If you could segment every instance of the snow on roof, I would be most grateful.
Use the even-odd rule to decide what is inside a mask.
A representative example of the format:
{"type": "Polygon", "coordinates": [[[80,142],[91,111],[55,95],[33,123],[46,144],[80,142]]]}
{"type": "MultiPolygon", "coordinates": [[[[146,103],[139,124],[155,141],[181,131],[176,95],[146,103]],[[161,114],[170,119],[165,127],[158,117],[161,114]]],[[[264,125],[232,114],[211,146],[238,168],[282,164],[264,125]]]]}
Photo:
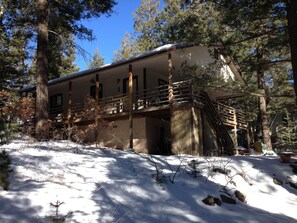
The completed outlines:
{"type": "MultiPolygon", "coordinates": [[[[100,67],[96,68],[89,69],[73,73],[70,74],[62,77],[50,80],[48,83],[50,85],[54,84],[68,80],[82,76],[86,74],[97,72],[117,66],[121,65],[151,56],[153,56],[157,54],[163,53],[167,51],[171,51],[175,49],[184,48],[190,47],[196,45],[192,43],[178,43],[176,44],[167,44],[151,50],[146,52],[141,53],[133,56],[127,59],[123,59],[109,64],[106,64],[100,67]]],[[[35,89],[35,85],[28,85],[21,90],[21,92],[31,91],[31,90],[35,89]]]]}

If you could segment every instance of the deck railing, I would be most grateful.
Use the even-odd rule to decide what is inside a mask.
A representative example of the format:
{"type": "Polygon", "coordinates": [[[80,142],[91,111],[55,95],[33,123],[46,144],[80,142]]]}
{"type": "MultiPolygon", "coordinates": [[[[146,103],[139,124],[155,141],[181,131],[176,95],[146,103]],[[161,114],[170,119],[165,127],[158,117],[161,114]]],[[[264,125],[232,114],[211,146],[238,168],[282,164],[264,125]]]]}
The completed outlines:
{"type": "Polygon", "coordinates": [[[240,127],[241,128],[247,128],[247,123],[245,118],[245,114],[243,112],[239,111],[232,107],[219,102],[214,102],[214,106],[216,109],[220,117],[226,126],[233,126],[235,125],[240,127]]]}
{"type": "MultiPolygon", "coordinates": [[[[136,92],[133,93],[132,102],[132,107],[133,111],[139,111],[152,108],[157,108],[169,106],[168,85],[164,85],[153,88],[136,92]]],[[[129,105],[128,94],[122,94],[120,95],[112,96],[99,99],[100,115],[106,115],[124,113],[129,111],[129,105]]],[[[185,81],[181,82],[177,82],[173,83],[173,104],[198,102],[203,104],[203,101],[198,92],[193,92],[191,83],[185,81]]],[[[245,127],[246,125],[244,114],[240,112],[229,106],[225,105],[221,103],[214,103],[214,106],[225,125],[234,126],[232,125],[237,125],[241,127],[245,127]]],[[[71,114],[78,113],[84,111],[86,107],[85,103],[77,103],[71,105],[71,114]]],[[[58,114],[66,117],[69,109],[56,108],[50,109],[50,113],[54,116],[58,114]]]]}

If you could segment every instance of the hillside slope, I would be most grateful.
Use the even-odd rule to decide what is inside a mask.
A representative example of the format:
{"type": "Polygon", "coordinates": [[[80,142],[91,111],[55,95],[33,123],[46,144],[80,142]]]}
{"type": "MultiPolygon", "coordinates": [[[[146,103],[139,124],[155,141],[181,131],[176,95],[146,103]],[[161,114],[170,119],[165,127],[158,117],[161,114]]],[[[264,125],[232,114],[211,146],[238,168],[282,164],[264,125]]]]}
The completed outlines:
{"type": "Polygon", "coordinates": [[[12,160],[13,173],[8,191],[0,190],[0,223],[12,223],[53,222],[52,218],[65,218],[65,222],[81,223],[92,222],[120,222],[127,223],[132,222],[155,223],[165,222],[234,223],[244,222],[257,223],[263,222],[276,223],[297,223],[297,190],[291,187],[288,182],[297,182],[297,176],[293,174],[288,164],[280,163],[278,157],[255,156],[221,157],[194,157],[187,155],[171,156],[167,157],[136,154],[130,151],[121,151],[104,148],[95,148],[95,146],[83,146],[66,141],[38,143],[34,142],[29,140],[16,140],[9,144],[0,147],[8,152],[12,160]],[[206,205],[201,201],[209,195],[221,199],[221,194],[231,195],[237,204],[206,205]],[[246,196],[246,203],[239,201],[234,194],[237,189],[246,196]],[[273,182],[273,178],[281,180],[284,184],[278,185],[273,182]],[[57,209],[52,206],[63,202],[57,209]]]}

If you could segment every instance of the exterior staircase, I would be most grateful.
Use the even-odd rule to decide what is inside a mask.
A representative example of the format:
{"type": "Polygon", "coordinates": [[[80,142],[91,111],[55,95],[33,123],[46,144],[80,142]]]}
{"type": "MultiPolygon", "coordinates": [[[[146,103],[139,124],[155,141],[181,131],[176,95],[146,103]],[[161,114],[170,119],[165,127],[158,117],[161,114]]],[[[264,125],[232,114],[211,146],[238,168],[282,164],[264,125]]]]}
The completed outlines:
{"type": "Polygon", "coordinates": [[[218,138],[218,142],[220,149],[220,155],[234,155],[234,148],[235,146],[233,141],[228,132],[228,130],[221,119],[215,107],[206,92],[201,92],[199,95],[199,101],[203,103],[204,107],[204,113],[206,117],[212,126],[215,130],[218,138]]]}

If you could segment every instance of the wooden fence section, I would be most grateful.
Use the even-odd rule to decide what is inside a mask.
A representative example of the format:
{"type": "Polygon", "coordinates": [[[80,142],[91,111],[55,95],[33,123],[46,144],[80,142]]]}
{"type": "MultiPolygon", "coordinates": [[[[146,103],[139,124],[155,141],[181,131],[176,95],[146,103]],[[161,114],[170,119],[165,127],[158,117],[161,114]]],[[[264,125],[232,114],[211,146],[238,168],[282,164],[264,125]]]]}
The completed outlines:
{"type": "MultiPolygon", "coordinates": [[[[168,85],[163,85],[151,89],[135,92],[133,94],[133,111],[141,111],[147,109],[155,108],[157,109],[165,106],[169,106],[168,91],[168,85]]],[[[103,98],[99,100],[100,115],[107,115],[124,113],[129,111],[129,107],[128,94],[123,94],[119,95],[113,96],[103,98]]],[[[192,89],[192,85],[188,82],[183,81],[173,83],[173,104],[189,103],[198,102],[203,104],[204,102],[199,92],[194,92],[192,89]]],[[[223,123],[228,126],[232,127],[232,126],[236,125],[241,128],[246,128],[247,124],[245,120],[244,114],[240,112],[229,106],[225,105],[221,103],[214,103],[214,106],[223,123]]],[[[68,108],[55,108],[49,110],[51,118],[55,118],[57,115],[66,117],[67,115],[68,108]]],[[[70,111],[74,114],[85,111],[87,108],[85,103],[72,104],[70,111]]]]}

